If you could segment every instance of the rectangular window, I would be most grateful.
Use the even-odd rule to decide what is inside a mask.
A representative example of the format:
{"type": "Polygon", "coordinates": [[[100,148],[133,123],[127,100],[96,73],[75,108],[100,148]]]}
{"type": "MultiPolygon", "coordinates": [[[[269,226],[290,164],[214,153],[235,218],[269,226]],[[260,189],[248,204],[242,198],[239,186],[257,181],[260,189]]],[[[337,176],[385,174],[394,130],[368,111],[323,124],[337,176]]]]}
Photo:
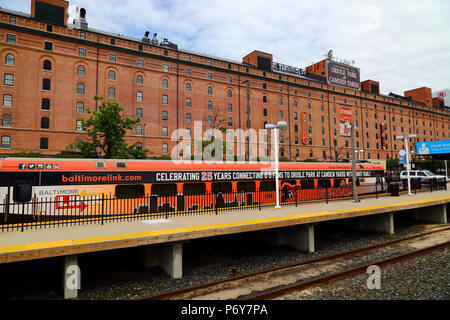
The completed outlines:
{"type": "Polygon", "coordinates": [[[115,88],[111,87],[109,88],[108,89],[108,98],[110,98],[114,99],[115,97],[115,88]]]}
{"type": "Polygon", "coordinates": [[[140,67],[144,67],[144,60],[140,59],[137,59],[137,66],[140,67]]]}
{"type": "Polygon", "coordinates": [[[232,111],[232,104],[228,104],[227,109],[227,111],[231,113],[232,111]]]}
{"type": "Polygon", "coordinates": [[[114,54],[109,54],[109,61],[112,62],[116,62],[116,55],[114,54]]]}
{"type": "Polygon", "coordinates": [[[10,136],[2,136],[1,139],[1,148],[10,148],[10,136]]]}
{"type": "Polygon", "coordinates": [[[144,185],[140,184],[142,185],[117,185],[115,188],[115,194],[116,198],[139,198],[144,196],[145,194],[145,189],[144,185]]]}
{"type": "Polygon", "coordinates": [[[9,44],[15,44],[16,42],[16,35],[12,34],[7,34],[6,41],[9,44]]]}
{"type": "Polygon", "coordinates": [[[12,107],[12,95],[6,94],[4,95],[3,96],[3,106],[8,107],[12,107]]]}
{"type": "Polygon", "coordinates": [[[76,112],[80,114],[84,113],[84,103],[82,102],[77,102],[76,108],[76,112]]]}
{"type": "Polygon", "coordinates": [[[13,86],[14,84],[14,75],[10,74],[5,74],[4,77],[4,85],[13,86]]]}
{"type": "Polygon", "coordinates": [[[43,81],[43,85],[42,89],[45,90],[51,90],[51,80],[49,79],[44,78],[43,81]]]}
{"type": "Polygon", "coordinates": [[[167,154],[168,152],[168,146],[165,142],[163,145],[162,143],[162,152],[163,154],[167,154]]]}
{"type": "Polygon", "coordinates": [[[2,118],[2,126],[5,127],[11,127],[11,115],[7,114],[4,114],[2,118]]]}
{"type": "Polygon", "coordinates": [[[9,23],[12,24],[16,24],[16,18],[12,16],[10,16],[9,19],[9,23]]]}
{"type": "MultiPolygon", "coordinates": [[[[175,184],[152,184],[151,189],[151,194],[156,194],[161,196],[168,195],[176,195],[177,193],[177,185],[175,184]]],[[[156,200],[156,205],[157,205],[157,201],[156,200]]],[[[151,203],[150,206],[151,207],[152,207],[151,203]]],[[[155,210],[157,210],[157,207],[156,208],[155,210]]]]}
{"type": "Polygon", "coordinates": [[[85,85],[80,83],[78,84],[77,85],[77,94],[85,94],[85,85]]]}
{"type": "Polygon", "coordinates": [[[167,121],[168,119],[168,112],[167,111],[163,111],[162,114],[162,120],[163,120],[167,121]]]}
{"type": "Polygon", "coordinates": [[[84,57],[86,57],[86,49],[84,48],[79,48],[78,51],[78,55],[84,57]]]}
{"type": "Polygon", "coordinates": [[[183,194],[188,195],[193,195],[197,194],[202,195],[206,193],[206,184],[204,183],[184,183],[183,186],[183,194]]]}
{"type": "Polygon", "coordinates": [[[136,93],[136,101],[139,102],[143,102],[143,93],[139,91],[136,93]]]}
{"type": "Polygon", "coordinates": [[[40,141],[40,149],[48,149],[48,138],[41,138],[40,141]]]}
{"type": "Polygon", "coordinates": [[[162,98],[162,103],[163,105],[167,105],[168,103],[168,96],[167,95],[163,95],[162,98]]]}
{"type": "Polygon", "coordinates": [[[169,65],[165,64],[163,64],[163,72],[169,72],[169,65]]]}
{"type": "Polygon", "coordinates": [[[233,124],[232,118],[230,116],[228,119],[228,126],[232,126],[233,124]]]}
{"type": "Polygon", "coordinates": [[[186,107],[190,108],[191,106],[191,98],[186,98],[186,107]]]}
{"type": "Polygon", "coordinates": [[[51,42],[45,41],[45,42],[44,46],[45,50],[52,51],[53,47],[53,43],[51,42]]]}
{"type": "Polygon", "coordinates": [[[86,39],[86,33],[84,32],[80,32],[80,38],[82,39],[86,39]]]}
{"type": "Polygon", "coordinates": [[[41,120],[41,129],[49,129],[49,118],[47,117],[42,117],[41,120]]]}
{"type": "Polygon", "coordinates": [[[187,76],[191,76],[191,69],[187,68],[186,69],[186,74],[187,76]]]}
{"type": "Polygon", "coordinates": [[[208,80],[212,80],[212,73],[210,72],[208,72],[208,80]]]}
{"type": "Polygon", "coordinates": [[[82,122],[82,120],[77,120],[76,123],[76,131],[83,131],[82,122]]]}
{"type": "Polygon", "coordinates": [[[228,79],[228,83],[232,83],[232,78],[233,77],[229,76],[226,78],[228,79]]]}

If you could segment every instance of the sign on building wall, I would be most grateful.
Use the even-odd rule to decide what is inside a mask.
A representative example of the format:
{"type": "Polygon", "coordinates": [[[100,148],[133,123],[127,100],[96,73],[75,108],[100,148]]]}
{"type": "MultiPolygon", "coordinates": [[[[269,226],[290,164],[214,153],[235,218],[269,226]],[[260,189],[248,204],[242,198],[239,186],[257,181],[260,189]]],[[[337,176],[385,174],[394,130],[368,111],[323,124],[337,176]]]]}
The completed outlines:
{"type": "Polygon", "coordinates": [[[350,137],[351,129],[352,115],[353,115],[352,111],[352,107],[348,106],[339,106],[339,113],[340,121],[339,125],[340,131],[340,136],[350,137]]]}
{"type": "Polygon", "coordinates": [[[353,89],[360,90],[360,72],[359,68],[354,67],[344,64],[338,63],[334,61],[327,60],[327,83],[333,85],[337,85],[353,89]]]}
{"type": "Polygon", "coordinates": [[[302,141],[304,145],[308,144],[309,140],[307,134],[307,116],[306,112],[302,112],[301,114],[302,128],[302,141]]]}
{"type": "Polygon", "coordinates": [[[422,155],[450,153],[450,140],[440,140],[442,141],[421,142],[416,143],[416,154],[418,155],[422,155]]]}
{"type": "Polygon", "coordinates": [[[381,143],[381,147],[383,150],[386,149],[386,124],[382,123],[380,125],[380,131],[381,143]]]}

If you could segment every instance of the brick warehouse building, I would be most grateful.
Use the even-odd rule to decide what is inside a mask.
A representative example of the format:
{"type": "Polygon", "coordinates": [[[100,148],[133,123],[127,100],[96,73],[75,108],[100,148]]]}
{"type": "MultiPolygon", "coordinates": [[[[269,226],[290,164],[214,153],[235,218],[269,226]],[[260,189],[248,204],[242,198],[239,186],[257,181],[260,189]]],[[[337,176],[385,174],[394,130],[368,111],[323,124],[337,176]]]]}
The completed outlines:
{"type": "Polygon", "coordinates": [[[265,123],[287,122],[288,126],[280,134],[280,155],[295,160],[314,158],[321,160],[333,160],[337,152],[343,152],[345,158],[350,156],[350,139],[339,134],[340,106],[350,106],[357,129],[356,135],[356,149],[364,149],[361,159],[383,159],[398,158],[398,150],[404,147],[402,142],[394,140],[396,135],[417,134],[417,142],[450,139],[450,110],[444,106],[441,98],[432,98],[431,89],[426,87],[405,91],[403,96],[396,94],[383,95],[379,93],[380,84],[373,80],[359,81],[359,68],[335,61],[330,57],[304,69],[295,68],[274,62],[271,54],[254,51],[238,62],[179,49],[174,43],[148,38],[148,33],[141,40],[89,28],[84,9],[80,10],[78,17],[67,25],[69,2],[61,0],[31,0],[31,15],[0,8],[0,66],[2,107],[0,132],[1,142],[0,155],[26,151],[40,152],[45,155],[54,155],[64,150],[67,145],[83,138],[85,134],[81,131],[80,120],[88,117],[87,108],[95,108],[94,95],[100,95],[120,103],[124,108],[124,115],[132,118],[141,117],[141,122],[134,132],[128,132],[127,141],[149,149],[156,155],[169,155],[176,142],[171,140],[171,133],[178,128],[194,129],[194,121],[203,121],[205,130],[216,113],[226,120],[227,128],[262,129],[265,123]],[[337,75],[330,77],[339,67],[355,74],[355,81],[346,83],[337,75]]]}

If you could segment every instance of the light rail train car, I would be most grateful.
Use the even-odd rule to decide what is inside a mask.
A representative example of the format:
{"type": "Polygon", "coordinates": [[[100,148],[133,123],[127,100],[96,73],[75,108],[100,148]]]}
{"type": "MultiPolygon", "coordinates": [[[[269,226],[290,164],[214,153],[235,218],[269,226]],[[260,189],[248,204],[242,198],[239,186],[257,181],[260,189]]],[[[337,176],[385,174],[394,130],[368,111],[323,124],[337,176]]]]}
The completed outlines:
{"type": "MultiPolygon", "coordinates": [[[[241,206],[258,204],[267,205],[275,202],[275,186],[274,163],[233,163],[213,164],[205,162],[201,163],[177,163],[169,161],[131,160],[24,158],[0,158],[0,219],[7,219],[7,215],[65,215],[70,216],[119,214],[125,212],[151,212],[209,210],[218,206],[225,207],[241,206]],[[110,203],[105,207],[105,199],[124,199],[110,203]]],[[[350,163],[280,162],[279,166],[280,198],[282,202],[289,202],[328,197],[343,197],[352,195],[352,168],[350,163]]],[[[357,164],[358,194],[375,192],[375,180],[383,179],[384,170],[381,165],[365,163],[357,164]]]]}

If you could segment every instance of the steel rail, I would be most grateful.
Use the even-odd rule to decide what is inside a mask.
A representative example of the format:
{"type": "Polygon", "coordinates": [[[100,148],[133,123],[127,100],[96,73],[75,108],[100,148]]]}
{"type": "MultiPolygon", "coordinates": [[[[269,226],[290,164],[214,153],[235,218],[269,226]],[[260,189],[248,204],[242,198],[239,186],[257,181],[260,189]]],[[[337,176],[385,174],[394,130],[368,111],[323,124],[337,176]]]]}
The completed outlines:
{"type": "MultiPolygon", "coordinates": [[[[387,247],[403,242],[440,232],[445,231],[450,229],[450,226],[438,229],[391,241],[367,247],[315,259],[300,262],[253,273],[229,278],[180,289],[158,294],[141,299],[144,300],[167,300],[188,293],[208,288],[212,288],[218,285],[239,280],[269,273],[277,271],[315,263],[344,258],[349,256],[366,253],[372,251],[382,248],[387,247]]],[[[257,294],[253,296],[249,296],[249,299],[265,299],[263,296],[259,298],[257,294]]],[[[269,297],[269,291],[265,292],[269,297]]],[[[366,265],[364,270],[368,269],[366,265]]],[[[314,280],[319,281],[319,278],[314,280]]],[[[373,262],[369,265],[375,264],[373,262]]],[[[331,281],[330,279],[325,281],[331,281]]],[[[243,299],[247,299],[244,296],[243,299]]]]}
{"type": "Polygon", "coordinates": [[[280,288],[265,291],[257,294],[244,297],[243,300],[263,300],[274,299],[295,292],[301,291],[309,288],[331,283],[340,280],[353,277],[361,273],[365,273],[368,267],[372,265],[376,265],[379,267],[384,267],[393,264],[403,262],[428,253],[446,248],[450,246],[450,242],[440,244],[417,250],[404,254],[400,254],[396,256],[385,259],[383,259],[343,271],[301,282],[280,288]]]}

